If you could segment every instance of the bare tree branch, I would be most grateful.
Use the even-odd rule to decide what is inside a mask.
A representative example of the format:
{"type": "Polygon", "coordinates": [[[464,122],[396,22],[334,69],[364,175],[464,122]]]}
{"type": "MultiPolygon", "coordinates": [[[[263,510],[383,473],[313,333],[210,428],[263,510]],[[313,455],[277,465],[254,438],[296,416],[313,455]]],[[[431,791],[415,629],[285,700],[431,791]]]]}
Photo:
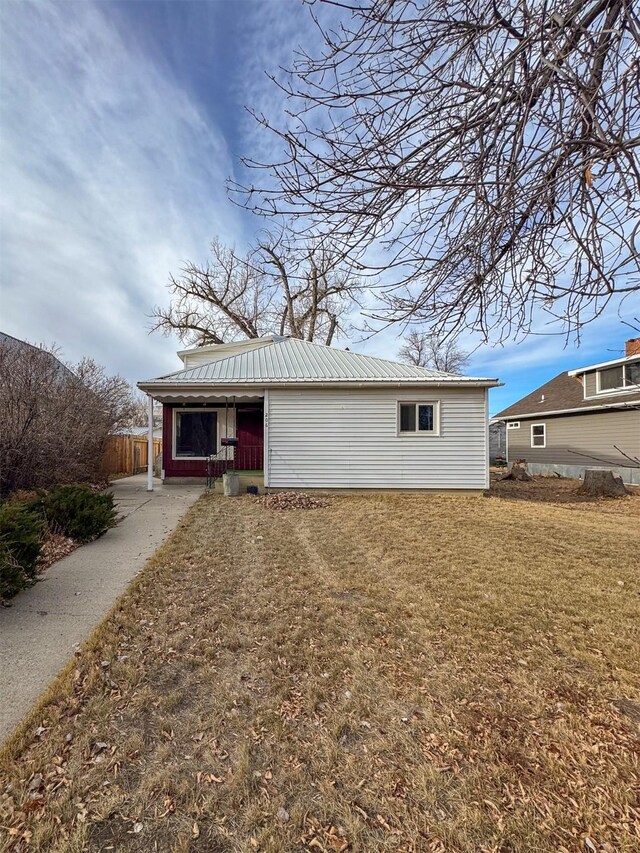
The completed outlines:
{"type": "Polygon", "coordinates": [[[516,0],[369,0],[355,3],[314,0],[312,15],[328,5],[342,9],[341,26],[318,26],[325,46],[314,55],[300,53],[291,68],[273,80],[290,100],[287,121],[279,124],[264,115],[253,115],[283,150],[280,160],[264,163],[246,158],[245,165],[263,172],[259,187],[229,184],[233,198],[261,214],[293,217],[298,232],[326,235],[345,257],[385,272],[389,276],[379,304],[369,315],[384,324],[426,320],[438,334],[466,328],[494,341],[524,335],[541,310],[553,327],[576,335],[612,302],[640,289],[640,21],[634,0],[516,0]]]}
{"type": "Polygon", "coordinates": [[[461,374],[469,361],[469,353],[459,348],[454,338],[441,339],[435,334],[428,332],[421,332],[415,329],[410,331],[398,354],[401,359],[407,363],[448,373],[461,374]]]}
{"type": "Polygon", "coordinates": [[[258,243],[257,247],[242,257],[215,238],[211,245],[212,260],[204,266],[187,262],[178,277],[170,276],[169,289],[173,298],[168,307],[155,307],[153,329],[160,329],[167,333],[175,330],[182,341],[192,344],[218,344],[239,338],[257,338],[274,332],[308,340],[321,340],[329,345],[338,331],[343,331],[363,285],[348,264],[340,263],[335,253],[323,245],[310,243],[299,253],[281,235],[277,238],[269,237],[258,243]]]}

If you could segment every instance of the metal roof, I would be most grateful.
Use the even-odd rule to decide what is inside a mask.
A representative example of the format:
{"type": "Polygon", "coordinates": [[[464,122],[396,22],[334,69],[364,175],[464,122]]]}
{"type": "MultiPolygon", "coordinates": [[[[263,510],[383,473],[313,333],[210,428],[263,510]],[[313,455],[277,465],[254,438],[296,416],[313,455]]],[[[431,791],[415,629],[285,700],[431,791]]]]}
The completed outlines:
{"type": "Polygon", "coordinates": [[[205,364],[183,369],[156,379],[138,383],[142,386],[209,384],[246,385],[354,382],[443,382],[460,384],[475,383],[497,384],[497,380],[450,374],[291,338],[275,339],[269,344],[205,364]]]}

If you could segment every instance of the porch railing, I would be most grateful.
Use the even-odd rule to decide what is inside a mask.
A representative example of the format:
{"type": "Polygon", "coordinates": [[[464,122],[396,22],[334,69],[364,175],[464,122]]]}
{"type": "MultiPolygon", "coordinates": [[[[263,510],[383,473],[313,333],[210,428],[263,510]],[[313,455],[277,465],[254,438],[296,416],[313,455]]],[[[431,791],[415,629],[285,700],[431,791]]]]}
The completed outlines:
{"type": "Polygon", "coordinates": [[[207,477],[209,481],[221,478],[229,470],[244,471],[259,471],[264,469],[264,445],[251,446],[223,447],[218,453],[207,460],[207,477]]]}

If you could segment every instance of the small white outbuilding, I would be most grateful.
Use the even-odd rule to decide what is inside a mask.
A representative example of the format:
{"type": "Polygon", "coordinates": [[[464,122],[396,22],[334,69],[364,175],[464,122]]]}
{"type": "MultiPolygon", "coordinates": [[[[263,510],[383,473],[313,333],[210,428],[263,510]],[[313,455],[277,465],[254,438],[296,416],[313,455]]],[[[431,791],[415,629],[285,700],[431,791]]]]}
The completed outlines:
{"type": "Polygon", "coordinates": [[[481,491],[489,486],[488,390],[500,383],[496,379],[459,376],[286,337],[274,336],[241,342],[198,347],[179,352],[184,368],[173,373],[138,383],[140,388],[163,405],[163,481],[217,476],[231,464],[240,473],[251,472],[257,484],[272,489],[481,491]]]}

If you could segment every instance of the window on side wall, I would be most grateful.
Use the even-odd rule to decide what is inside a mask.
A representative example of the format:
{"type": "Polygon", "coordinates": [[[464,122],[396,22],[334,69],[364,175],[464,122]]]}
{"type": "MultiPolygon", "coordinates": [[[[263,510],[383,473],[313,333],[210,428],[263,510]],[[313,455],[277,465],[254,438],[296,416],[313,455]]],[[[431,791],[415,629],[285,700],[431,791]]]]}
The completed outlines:
{"type": "Polygon", "coordinates": [[[543,448],[546,447],[546,424],[533,424],[531,427],[531,447],[543,448]]]}
{"type": "Polygon", "coordinates": [[[399,433],[403,435],[412,434],[439,435],[439,403],[435,401],[426,402],[399,402],[398,423],[399,433]]]}
{"type": "Polygon", "coordinates": [[[623,389],[625,384],[624,379],[624,367],[622,365],[597,371],[597,387],[599,392],[603,392],[623,389]]]}
{"type": "Polygon", "coordinates": [[[203,458],[216,453],[217,445],[217,412],[208,410],[175,410],[175,445],[174,458],[203,458]]]}
{"type": "Polygon", "coordinates": [[[640,386],[640,361],[625,365],[625,387],[629,387],[640,386]]]}

